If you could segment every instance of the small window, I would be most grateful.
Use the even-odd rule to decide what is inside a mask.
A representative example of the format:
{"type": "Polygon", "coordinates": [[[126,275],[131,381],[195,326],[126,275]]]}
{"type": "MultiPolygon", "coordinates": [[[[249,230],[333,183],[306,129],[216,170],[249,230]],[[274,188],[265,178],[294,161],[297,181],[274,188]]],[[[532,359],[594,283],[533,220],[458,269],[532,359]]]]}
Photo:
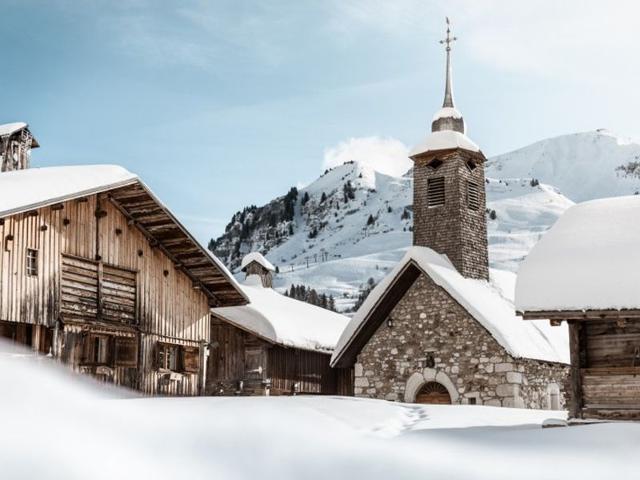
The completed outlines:
{"type": "Polygon", "coordinates": [[[110,363],[110,338],[105,336],[96,336],[93,340],[93,354],[92,363],[99,365],[106,365],[110,363]]]}
{"type": "Polygon", "coordinates": [[[34,249],[27,249],[26,256],[26,265],[27,275],[32,276],[37,276],[38,272],[38,251],[34,249]]]}
{"type": "Polygon", "coordinates": [[[86,365],[111,365],[113,356],[113,342],[111,336],[105,335],[86,334],[84,337],[82,349],[82,363],[86,365]]]}
{"type": "Polygon", "coordinates": [[[475,397],[470,397],[468,400],[468,404],[471,405],[476,405],[477,403],[477,398],[475,397]]]}
{"type": "Polygon", "coordinates": [[[178,362],[179,346],[175,345],[168,344],[162,343],[158,343],[157,358],[158,368],[170,370],[174,371],[178,371],[178,362]]]}
{"type": "Polygon", "coordinates": [[[426,165],[429,167],[433,170],[435,170],[439,168],[443,163],[441,160],[436,158],[437,159],[434,159],[426,165]]]}
{"type": "Polygon", "coordinates": [[[479,210],[480,206],[480,191],[477,183],[471,181],[467,181],[467,204],[469,209],[474,210],[479,210]]]}
{"type": "Polygon", "coordinates": [[[427,188],[427,207],[436,207],[441,206],[445,204],[445,186],[444,177],[437,177],[428,179],[427,188]]]}

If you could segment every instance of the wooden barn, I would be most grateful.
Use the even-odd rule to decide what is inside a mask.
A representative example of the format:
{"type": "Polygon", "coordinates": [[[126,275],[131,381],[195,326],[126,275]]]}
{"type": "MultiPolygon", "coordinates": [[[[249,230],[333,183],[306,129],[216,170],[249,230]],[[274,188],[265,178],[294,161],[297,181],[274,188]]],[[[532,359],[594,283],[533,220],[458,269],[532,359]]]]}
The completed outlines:
{"type": "Polygon", "coordinates": [[[306,394],[349,394],[351,369],[332,369],[329,364],[331,354],[342,331],[348,323],[348,317],[282,295],[271,288],[274,268],[260,253],[251,253],[242,261],[242,269],[247,276],[241,287],[252,303],[244,306],[212,308],[211,329],[211,354],[209,358],[207,381],[207,393],[213,395],[283,395],[306,394]]]}
{"type": "Polygon", "coordinates": [[[248,300],[224,266],[197,242],[139,178],[122,168],[114,166],[76,166],[17,170],[0,174],[0,335],[66,362],[75,371],[89,373],[104,381],[139,390],[146,394],[197,395],[204,391],[210,329],[210,308],[244,305],[248,300]]]}
{"type": "Polygon", "coordinates": [[[570,396],[570,416],[575,419],[615,419],[640,420],[640,249],[640,196],[632,196],[590,201],[571,207],[538,243],[521,266],[516,287],[516,307],[525,320],[548,318],[554,326],[565,322],[569,325],[571,357],[570,396]]]}

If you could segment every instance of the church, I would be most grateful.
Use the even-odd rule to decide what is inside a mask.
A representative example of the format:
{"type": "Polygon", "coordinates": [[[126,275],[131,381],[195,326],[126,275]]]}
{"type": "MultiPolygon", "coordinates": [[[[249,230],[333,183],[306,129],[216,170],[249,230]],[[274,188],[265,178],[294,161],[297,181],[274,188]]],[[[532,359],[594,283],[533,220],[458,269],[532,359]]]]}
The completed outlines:
{"type": "Polygon", "coordinates": [[[413,243],[402,260],[372,292],[345,329],[332,356],[332,367],[353,369],[353,391],[356,396],[413,403],[469,404],[557,410],[563,408],[569,359],[568,338],[565,327],[552,326],[547,320],[524,322],[516,316],[512,301],[515,276],[509,272],[489,271],[486,221],[485,157],[480,149],[466,134],[466,126],[462,114],[455,107],[452,88],[451,45],[454,40],[448,25],[446,38],[441,41],[446,50],[446,75],[443,107],[434,115],[429,136],[411,151],[410,156],[414,163],[414,220],[413,243]]]}

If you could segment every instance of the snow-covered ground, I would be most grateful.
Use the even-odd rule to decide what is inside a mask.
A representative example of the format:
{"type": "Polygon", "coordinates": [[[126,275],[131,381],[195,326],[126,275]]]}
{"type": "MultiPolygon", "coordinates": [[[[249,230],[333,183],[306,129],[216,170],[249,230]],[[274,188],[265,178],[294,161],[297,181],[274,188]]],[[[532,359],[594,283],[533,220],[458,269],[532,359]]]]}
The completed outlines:
{"type": "Polygon", "coordinates": [[[634,478],[640,465],[637,449],[640,438],[640,424],[607,424],[541,429],[541,422],[548,418],[563,418],[564,412],[537,411],[475,406],[422,406],[342,397],[218,398],[143,398],[97,385],[85,377],[75,376],[47,360],[26,356],[0,344],[0,374],[5,384],[0,400],[3,416],[0,431],[0,469],[2,478],[45,478],[49,479],[102,478],[152,478],[227,479],[260,478],[351,479],[355,478],[450,479],[571,479],[634,478]]]}

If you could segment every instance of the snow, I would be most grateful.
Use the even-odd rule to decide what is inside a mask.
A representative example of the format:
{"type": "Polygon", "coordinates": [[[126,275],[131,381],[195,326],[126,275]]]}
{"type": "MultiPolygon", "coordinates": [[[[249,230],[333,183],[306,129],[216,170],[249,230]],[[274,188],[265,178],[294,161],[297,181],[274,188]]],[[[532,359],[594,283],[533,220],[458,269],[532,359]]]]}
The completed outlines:
{"type": "Polygon", "coordinates": [[[72,199],[97,193],[133,183],[138,181],[138,177],[134,174],[119,166],[113,165],[90,165],[86,166],[74,166],[35,168],[0,173],[0,217],[9,215],[72,199]]]}
{"type": "Polygon", "coordinates": [[[536,178],[542,183],[550,184],[556,187],[566,196],[576,202],[615,196],[631,195],[640,190],[640,167],[637,175],[626,175],[617,168],[637,161],[640,157],[640,144],[615,135],[605,130],[598,130],[561,136],[540,141],[512,152],[503,154],[489,159],[487,163],[486,175],[495,178],[536,178]]]}
{"type": "Polygon", "coordinates": [[[272,263],[267,260],[263,255],[258,252],[252,252],[243,257],[241,264],[241,269],[243,269],[253,262],[256,262],[262,266],[267,270],[272,271],[272,272],[276,270],[272,263]]]}
{"type": "Polygon", "coordinates": [[[520,268],[516,292],[516,306],[519,311],[538,311],[606,309],[640,309],[640,202],[640,196],[632,196],[595,200],[576,205],[568,210],[534,248],[520,268]]]}
{"type": "Polygon", "coordinates": [[[445,290],[483,326],[509,354],[517,358],[527,358],[555,362],[569,363],[569,351],[567,330],[563,327],[551,327],[547,321],[524,321],[515,315],[515,310],[512,302],[513,284],[513,275],[506,272],[497,273],[492,283],[462,277],[447,258],[426,247],[411,247],[402,260],[386,278],[378,284],[353,317],[341,336],[332,358],[333,366],[345,349],[367,320],[369,314],[382,294],[392,285],[398,275],[409,262],[413,262],[437,284],[445,290]]]}
{"type": "Polygon", "coordinates": [[[223,263],[195,240],[192,236],[173,215],[168,209],[137,176],[119,165],[85,165],[83,166],[67,166],[26,169],[0,173],[0,218],[22,212],[106,191],[135,183],[143,185],[150,195],[172,218],[194,244],[198,246],[203,255],[215,265],[234,287],[240,289],[235,279],[223,263]]]}
{"type": "Polygon", "coordinates": [[[0,125],[0,137],[8,136],[15,132],[23,129],[29,126],[23,122],[16,122],[12,123],[4,124],[0,125]]]}
{"type": "Polygon", "coordinates": [[[480,148],[468,137],[464,134],[456,131],[448,130],[431,132],[423,142],[415,146],[411,151],[409,155],[411,157],[431,151],[445,150],[458,148],[474,152],[479,152],[480,148]]]}
{"type": "MultiPolygon", "coordinates": [[[[274,285],[280,292],[294,284],[311,286],[322,293],[334,295],[339,310],[343,311],[352,307],[360,290],[367,279],[381,280],[401,259],[412,242],[412,214],[402,218],[405,208],[409,211],[413,201],[413,181],[411,172],[399,177],[385,175],[369,167],[354,163],[340,166],[323,175],[300,192],[299,197],[308,192],[310,199],[304,209],[297,207],[294,219],[294,234],[275,246],[265,243],[264,231],[258,230],[243,246],[243,253],[254,250],[267,251],[266,258],[274,265],[278,265],[280,273],[274,277],[274,285]],[[348,180],[355,188],[355,198],[346,204],[343,199],[343,186],[348,180]],[[314,240],[309,238],[311,227],[323,224],[314,240]],[[374,225],[366,225],[370,215],[376,218],[374,225]],[[328,199],[323,203],[319,202],[324,192],[328,199]]],[[[573,202],[548,185],[531,185],[530,179],[487,180],[487,209],[496,211],[496,218],[488,221],[489,254],[492,267],[514,271],[540,237],[573,202]]]]}
{"type": "Polygon", "coordinates": [[[257,478],[306,479],[400,478],[405,479],[496,480],[572,479],[634,478],[640,466],[637,448],[640,438],[640,425],[634,422],[541,429],[541,424],[548,418],[565,419],[564,412],[474,406],[413,405],[375,400],[340,397],[247,397],[147,398],[113,390],[64,370],[60,364],[6,352],[0,354],[0,375],[9,386],[0,397],[0,409],[5,413],[0,431],[0,462],[3,478],[99,479],[134,478],[253,479],[257,478]]]}
{"type": "Polygon", "coordinates": [[[310,304],[287,297],[270,288],[264,288],[258,278],[252,275],[240,286],[250,300],[250,304],[245,306],[213,308],[212,312],[225,320],[266,340],[276,344],[314,351],[332,352],[340,335],[350,320],[345,316],[310,304]]]}
{"type": "Polygon", "coordinates": [[[442,118],[453,118],[458,119],[462,118],[462,113],[453,107],[443,107],[434,114],[432,121],[435,121],[442,118]]]}

